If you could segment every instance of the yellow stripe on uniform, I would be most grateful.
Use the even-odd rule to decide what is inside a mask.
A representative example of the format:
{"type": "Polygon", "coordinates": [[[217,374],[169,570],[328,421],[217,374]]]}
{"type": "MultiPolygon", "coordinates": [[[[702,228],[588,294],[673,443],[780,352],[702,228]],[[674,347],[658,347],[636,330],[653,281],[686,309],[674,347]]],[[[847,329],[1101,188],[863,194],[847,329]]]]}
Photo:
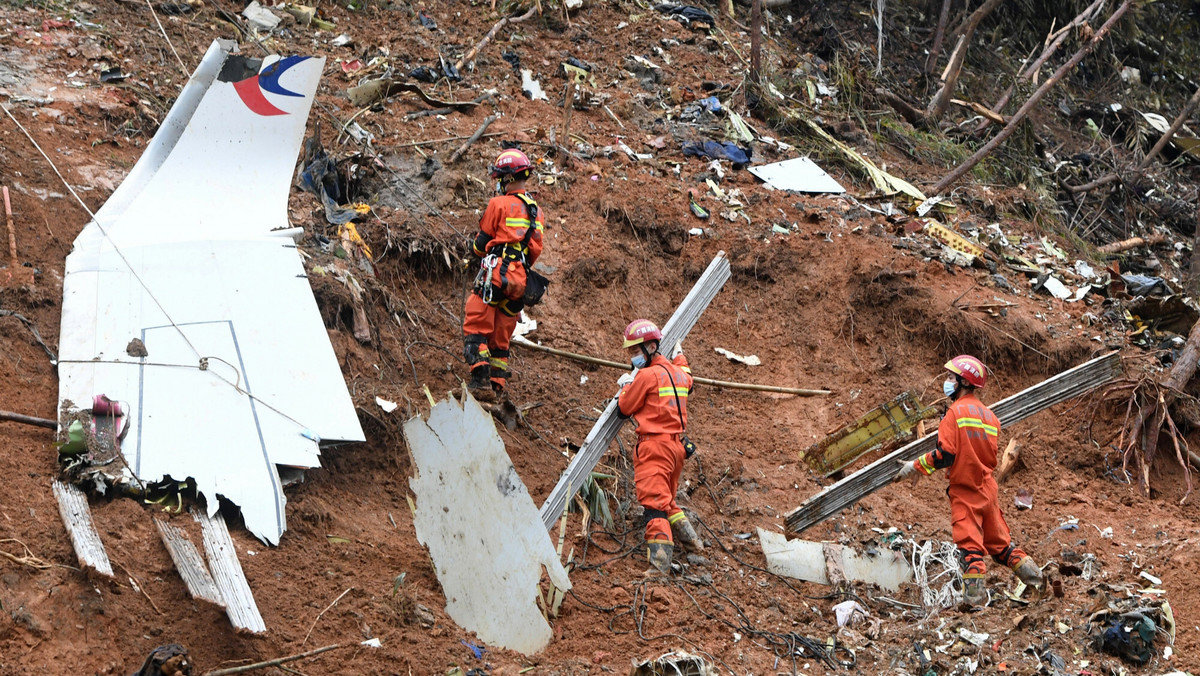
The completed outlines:
{"type": "Polygon", "coordinates": [[[669,523],[674,525],[682,521],[687,520],[686,514],[682,511],[672,515],[668,519],[669,523]]]}
{"type": "Polygon", "coordinates": [[[998,432],[997,428],[993,426],[985,424],[980,418],[967,418],[965,417],[957,419],[957,426],[960,428],[973,428],[982,429],[987,433],[993,436],[997,436],[998,432]]]}
{"type": "Polygon", "coordinates": [[[688,394],[687,390],[677,387],[673,388],[669,386],[665,387],[662,387],[657,390],[660,397],[672,397],[677,396],[681,398],[686,398],[688,394]]]}
{"type": "Polygon", "coordinates": [[[920,466],[923,472],[928,475],[933,473],[935,471],[935,467],[928,462],[927,456],[923,454],[919,459],[920,466]]]}

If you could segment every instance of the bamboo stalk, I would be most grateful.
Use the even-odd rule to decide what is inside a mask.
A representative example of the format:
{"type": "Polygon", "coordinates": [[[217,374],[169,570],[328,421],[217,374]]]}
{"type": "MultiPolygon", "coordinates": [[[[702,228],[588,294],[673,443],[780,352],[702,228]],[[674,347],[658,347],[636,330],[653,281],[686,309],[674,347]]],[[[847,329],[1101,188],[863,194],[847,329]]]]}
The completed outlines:
{"type": "Polygon", "coordinates": [[[1141,246],[1150,246],[1164,243],[1168,240],[1165,235],[1157,234],[1146,237],[1135,237],[1101,246],[1097,248],[1097,252],[1103,254],[1111,254],[1121,252],[1141,246]]]}
{"type": "MultiPolygon", "coordinates": [[[[806,389],[715,380],[693,375],[693,382],[726,389],[735,389],[799,395],[800,396],[820,396],[832,394],[831,390],[806,389]]],[[[571,352],[533,343],[523,338],[514,338],[513,342],[536,350],[586,363],[627,371],[631,370],[630,364],[612,361],[571,352]]]]}
{"type": "MultiPolygon", "coordinates": [[[[447,142],[463,140],[471,137],[467,135],[458,136],[411,142],[397,145],[392,147],[397,148],[421,146],[447,142]]],[[[481,135],[480,138],[486,138],[501,135],[506,132],[489,132],[481,135]]]]}

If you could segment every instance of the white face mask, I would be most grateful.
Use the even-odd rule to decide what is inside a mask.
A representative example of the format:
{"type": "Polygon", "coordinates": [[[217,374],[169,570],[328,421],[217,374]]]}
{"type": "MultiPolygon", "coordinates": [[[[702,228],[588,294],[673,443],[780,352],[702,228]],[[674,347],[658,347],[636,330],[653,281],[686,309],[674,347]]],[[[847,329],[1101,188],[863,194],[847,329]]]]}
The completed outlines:
{"type": "Polygon", "coordinates": [[[957,383],[955,379],[949,379],[943,382],[943,392],[946,397],[951,398],[954,394],[957,389],[957,383]]]}

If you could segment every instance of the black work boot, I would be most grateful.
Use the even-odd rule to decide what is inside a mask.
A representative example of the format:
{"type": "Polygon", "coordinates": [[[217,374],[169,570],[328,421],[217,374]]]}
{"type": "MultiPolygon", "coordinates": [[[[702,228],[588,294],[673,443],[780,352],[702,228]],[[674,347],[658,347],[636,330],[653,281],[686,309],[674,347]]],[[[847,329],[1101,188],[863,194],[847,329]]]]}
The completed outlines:
{"type": "Polygon", "coordinates": [[[492,386],[489,367],[485,365],[471,370],[471,378],[467,386],[468,391],[477,401],[492,402],[497,398],[492,386]]]}

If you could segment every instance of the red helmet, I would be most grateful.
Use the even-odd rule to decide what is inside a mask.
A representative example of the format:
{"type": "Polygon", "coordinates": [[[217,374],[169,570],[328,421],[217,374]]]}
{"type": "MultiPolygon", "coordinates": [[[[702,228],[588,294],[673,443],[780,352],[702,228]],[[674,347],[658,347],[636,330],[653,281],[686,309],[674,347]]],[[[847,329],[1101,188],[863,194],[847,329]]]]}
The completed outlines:
{"type": "Polygon", "coordinates": [[[645,319],[639,319],[630,323],[624,330],[624,341],[623,348],[627,348],[644,343],[649,340],[662,341],[662,334],[658,327],[650,321],[645,319]]]}
{"type": "Polygon", "coordinates": [[[527,156],[520,150],[514,148],[505,150],[499,155],[490,170],[489,175],[493,178],[516,175],[530,170],[532,166],[527,156]]]}
{"type": "Polygon", "coordinates": [[[944,365],[945,369],[961,377],[968,383],[977,388],[984,388],[986,381],[986,368],[981,361],[971,355],[960,355],[953,358],[944,365]]]}

